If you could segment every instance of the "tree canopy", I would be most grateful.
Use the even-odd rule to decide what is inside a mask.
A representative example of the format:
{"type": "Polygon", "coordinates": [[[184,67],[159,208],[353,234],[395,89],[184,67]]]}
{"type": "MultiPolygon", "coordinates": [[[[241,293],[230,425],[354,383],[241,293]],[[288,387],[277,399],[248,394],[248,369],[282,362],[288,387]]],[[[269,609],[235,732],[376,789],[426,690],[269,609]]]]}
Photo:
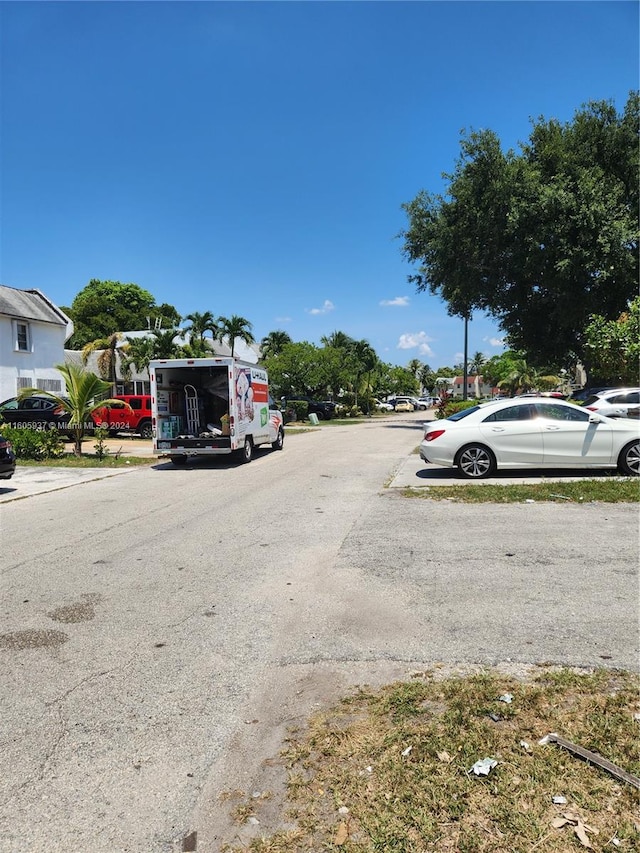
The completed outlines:
{"type": "Polygon", "coordinates": [[[585,328],[593,313],[614,320],[637,293],[639,220],[638,193],[639,95],[632,91],[622,114],[608,101],[592,102],[578,110],[570,123],[538,118],[519,154],[502,151],[498,136],[490,129],[462,135],[460,156],[453,173],[444,176],[449,183],[444,197],[423,191],[403,206],[409,225],[402,233],[404,256],[418,268],[409,278],[420,291],[427,290],[444,298],[450,314],[468,317],[476,309],[486,310],[498,320],[512,348],[525,352],[532,364],[568,364],[579,359],[588,366],[591,354],[585,345],[585,328]]]}
{"type": "Polygon", "coordinates": [[[115,333],[157,327],[173,327],[180,321],[180,316],[174,307],[167,304],[157,305],[151,293],[135,284],[93,279],[75,297],[71,306],[61,309],[74,321],[74,333],[67,345],[72,349],[82,349],[86,344],[101,339],[107,339],[115,333]]]}
{"type": "Polygon", "coordinates": [[[589,350],[593,376],[605,382],[628,384],[637,387],[639,381],[640,353],[640,297],[636,297],[625,311],[615,320],[608,320],[601,315],[594,315],[586,329],[586,345],[589,350]]]}

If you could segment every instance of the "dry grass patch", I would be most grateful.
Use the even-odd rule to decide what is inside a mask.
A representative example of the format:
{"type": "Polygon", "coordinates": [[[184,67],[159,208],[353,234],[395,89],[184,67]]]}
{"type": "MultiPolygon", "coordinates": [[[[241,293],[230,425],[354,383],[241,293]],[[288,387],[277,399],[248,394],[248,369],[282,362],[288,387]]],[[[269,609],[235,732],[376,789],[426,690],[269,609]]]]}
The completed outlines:
{"type": "Polygon", "coordinates": [[[600,502],[613,503],[636,503],[640,501],[640,482],[639,478],[604,477],[596,479],[575,481],[564,481],[523,484],[500,484],[475,482],[467,485],[442,486],[438,485],[418,488],[404,488],[401,493],[403,497],[433,500],[449,500],[464,503],[520,503],[525,502],[584,503],[600,502]]]}
{"type": "Polygon", "coordinates": [[[638,743],[639,680],[633,673],[603,670],[587,673],[551,667],[525,682],[491,671],[464,677],[439,678],[436,671],[373,692],[363,688],[335,708],[312,718],[306,731],[292,735],[283,754],[289,770],[288,793],[289,809],[281,824],[295,827],[241,847],[227,846],[225,850],[265,853],[301,853],[305,851],[343,851],[347,853],[423,853],[437,851],[463,853],[516,853],[535,850],[552,853],[589,848],[595,850],[640,850],[638,790],[593,765],[581,760],[555,744],[540,745],[538,741],[552,731],[599,754],[636,776],[640,775],[638,743]],[[475,776],[471,766],[485,757],[498,762],[487,776],[475,776]],[[553,797],[565,797],[566,803],[554,804],[553,797]],[[512,702],[500,701],[506,693],[512,695],[512,702]]]}

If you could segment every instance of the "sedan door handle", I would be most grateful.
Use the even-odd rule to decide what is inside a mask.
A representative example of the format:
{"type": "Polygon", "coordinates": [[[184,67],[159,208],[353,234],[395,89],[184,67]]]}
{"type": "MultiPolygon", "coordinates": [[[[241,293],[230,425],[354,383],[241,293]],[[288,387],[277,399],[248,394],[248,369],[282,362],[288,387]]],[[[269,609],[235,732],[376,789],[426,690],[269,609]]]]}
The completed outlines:
{"type": "Polygon", "coordinates": [[[561,428],[559,426],[553,425],[549,425],[545,427],[545,430],[550,431],[557,431],[561,428]]]}

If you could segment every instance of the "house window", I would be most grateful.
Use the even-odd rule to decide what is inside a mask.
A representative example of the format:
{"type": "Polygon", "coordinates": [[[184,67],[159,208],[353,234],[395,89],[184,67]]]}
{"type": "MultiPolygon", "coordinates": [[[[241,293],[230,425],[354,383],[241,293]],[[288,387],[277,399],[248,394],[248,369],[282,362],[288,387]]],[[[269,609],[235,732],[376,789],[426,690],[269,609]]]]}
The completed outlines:
{"type": "Polygon", "coordinates": [[[47,391],[51,393],[58,394],[62,393],[62,384],[61,380],[53,379],[46,379],[38,378],[36,381],[36,387],[41,390],[47,391]]]}
{"type": "Polygon", "coordinates": [[[15,325],[15,347],[17,351],[26,352],[30,352],[29,328],[29,324],[19,321],[14,321],[15,325]]]}

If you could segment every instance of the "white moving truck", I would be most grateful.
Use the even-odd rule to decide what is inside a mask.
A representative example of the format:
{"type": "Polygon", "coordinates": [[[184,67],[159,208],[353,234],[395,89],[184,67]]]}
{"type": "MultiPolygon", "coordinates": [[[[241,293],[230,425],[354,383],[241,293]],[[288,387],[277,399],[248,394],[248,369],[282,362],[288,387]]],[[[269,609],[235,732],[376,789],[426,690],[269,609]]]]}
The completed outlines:
{"type": "Polygon", "coordinates": [[[282,450],[284,438],[283,417],[270,400],[267,373],[262,367],[230,357],[155,359],[149,364],[154,452],[169,456],[175,465],[185,464],[190,457],[207,457],[235,453],[242,462],[251,462],[255,446],[270,444],[273,449],[282,450]]]}

